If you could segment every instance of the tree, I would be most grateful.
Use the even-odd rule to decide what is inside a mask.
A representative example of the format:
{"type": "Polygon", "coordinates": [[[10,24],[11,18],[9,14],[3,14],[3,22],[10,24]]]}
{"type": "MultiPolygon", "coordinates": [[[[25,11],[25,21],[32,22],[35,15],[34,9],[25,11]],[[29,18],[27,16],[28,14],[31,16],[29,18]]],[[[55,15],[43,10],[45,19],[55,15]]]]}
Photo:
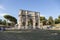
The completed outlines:
{"type": "Polygon", "coordinates": [[[6,25],[6,20],[3,20],[2,23],[4,25],[6,25]]]}
{"type": "Polygon", "coordinates": [[[4,18],[12,22],[12,25],[15,25],[17,23],[17,19],[14,17],[10,15],[4,15],[4,18]]]}
{"type": "Polygon", "coordinates": [[[44,23],[42,24],[45,25],[46,25],[47,19],[45,17],[41,16],[40,17],[40,22],[44,23]]]}
{"type": "Polygon", "coordinates": [[[59,14],[58,19],[60,19],[60,15],[59,14]]]}
{"type": "Polygon", "coordinates": [[[51,25],[55,24],[54,23],[53,17],[51,15],[48,20],[48,24],[51,25]]]}
{"type": "Polygon", "coordinates": [[[42,21],[46,19],[45,17],[41,16],[40,17],[40,21],[42,21]]]}
{"type": "Polygon", "coordinates": [[[55,19],[55,24],[56,24],[60,23],[60,16],[59,14],[58,18],[55,19]]]}
{"type": "Polygon", "coordinates": [[[0,19],[0,24],[2,24],[2,19],[0,19]]]}

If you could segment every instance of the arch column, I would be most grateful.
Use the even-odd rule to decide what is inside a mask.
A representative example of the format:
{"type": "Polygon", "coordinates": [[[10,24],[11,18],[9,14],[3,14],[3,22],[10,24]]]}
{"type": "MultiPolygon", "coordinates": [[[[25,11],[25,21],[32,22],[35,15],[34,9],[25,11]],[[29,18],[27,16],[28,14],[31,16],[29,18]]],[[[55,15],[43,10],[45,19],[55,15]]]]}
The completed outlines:
{"type": "Polygon", "coordinates": [[[26,23],[25,21],[26,25],[25,23],[25,29],[28,29],[28,17],[27,16],[28,12],[26,10],[26,23]]]}
{"type": "Polygon", "coordinates": [[[21,22],[22,18],[21,20],[22,15],[21,17],[21,11],[19,12],[18,23],[18,29],[21,29],[22,21],[21,22]]]}
{"type": "Polygon", "coordinates": [[[33,13],[33,29],[36,29],[35,23],[36,23],[35,17],[35,13],[33,13]]]}
{"type": "Polygon", "coordinates": [[[40,30],[40,14],[38,12],[38,27],[40,30]]]}

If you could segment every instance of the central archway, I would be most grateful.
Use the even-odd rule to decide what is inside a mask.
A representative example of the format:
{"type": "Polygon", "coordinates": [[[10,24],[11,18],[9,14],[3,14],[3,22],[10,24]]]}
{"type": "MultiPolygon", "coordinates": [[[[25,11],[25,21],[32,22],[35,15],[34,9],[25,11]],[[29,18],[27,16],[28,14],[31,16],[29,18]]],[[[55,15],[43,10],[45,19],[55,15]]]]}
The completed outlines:
{"type": "Polygon", "coordinates": [[[33,28],[33,20],[31,19],[29,19],[28,24],[28,28],[31,29],[33,28]]]}

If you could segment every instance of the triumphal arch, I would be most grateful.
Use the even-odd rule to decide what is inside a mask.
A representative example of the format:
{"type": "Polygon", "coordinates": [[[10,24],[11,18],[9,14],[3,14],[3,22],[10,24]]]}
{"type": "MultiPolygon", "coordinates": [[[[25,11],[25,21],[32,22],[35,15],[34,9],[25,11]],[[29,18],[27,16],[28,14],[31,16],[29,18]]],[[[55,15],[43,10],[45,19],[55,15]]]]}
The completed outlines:
{"type": "Polygon", "coordinates": [[[19,11],[18,22],[18,29],[38,29],[39,28],[40,30],[40,12],[31,11],[27,10],[21,10],[19,11]]]}

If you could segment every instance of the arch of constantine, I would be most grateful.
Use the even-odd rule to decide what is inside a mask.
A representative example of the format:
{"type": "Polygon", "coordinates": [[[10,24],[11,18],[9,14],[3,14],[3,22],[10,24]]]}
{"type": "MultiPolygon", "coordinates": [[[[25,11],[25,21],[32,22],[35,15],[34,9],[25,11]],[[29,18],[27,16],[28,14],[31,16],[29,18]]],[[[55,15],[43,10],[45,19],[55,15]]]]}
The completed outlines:
{"type": "Polygon", "coordinates": [[[40,30],[40,12],[37,12],[25,10],[21,10],[19,11],[18,22],[18,29],[35,29],[39,28],[40,30]]]}

